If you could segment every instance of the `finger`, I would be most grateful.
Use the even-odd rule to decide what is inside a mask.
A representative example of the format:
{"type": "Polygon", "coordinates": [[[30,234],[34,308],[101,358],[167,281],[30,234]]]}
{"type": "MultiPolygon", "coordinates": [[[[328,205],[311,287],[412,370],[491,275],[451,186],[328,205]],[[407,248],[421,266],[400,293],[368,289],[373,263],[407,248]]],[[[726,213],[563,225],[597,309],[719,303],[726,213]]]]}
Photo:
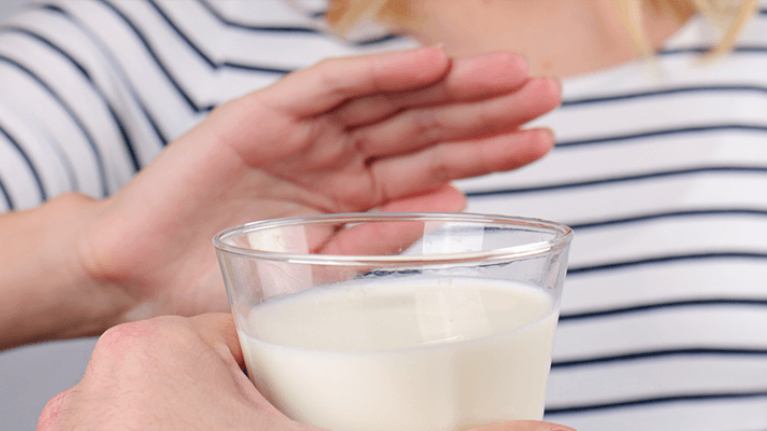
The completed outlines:
{"type": "Polygon", "coordinates": [[[244,361],[243,354],[232,315],[228,313],[207,313],[190,318],[190,320],[195,329],[205,342],[210,346],[218,350],[224,348],[218,353],[224,353],[224,356],[232,355],[228,358],[233,358],[241,369],[244,369],[244,361]]]}
{"type": "Polygon", "coordinates": [[[47,402],[38,420],[36,431],[57,431],[63,429],[63,420],[70,403],[73,389],[70,388],[56,395],[47,402]]]}
{"type": "Polygon", "coordinates": [[[419,109],[406,111],[386,121],[363,127],[353,132],[353,139],[357,148],[363,153],[369,156],[378,157],[417,150],[438,142],[473,139],[511,131],[533,119],[557,107],[560,103],[560,88],[557,80],[550,78],[538,78],[529,80],[518,91],[496,98],[475,102],[458,104],[429,109],[419,109]]]}
{"type": "Polygon", "coordinates": [[[576,431],[575,429],[565,426],[550,422],[525,420],[519,421],[512,421],[474,429],[467,431],[576,431]]]}
{"type": "Polygon", "coordinates": [[[426,88],[413,91],[381,94],[353,100],[342,106],[335,112],[334,117],[338,122],[348,127],[361,125],[381,120],[402,110],[460,101],[467,101],[490,97],[508,93],[521,86],[527,81],[527,64],[523,57],[507,52],[500,52],[491,54],[455,59],[446,78],[426,88]]]}
{"type": "Polygon", "coordinates": [[[436,47],[425,48],[374,55],[325,60],[314,66],[290,74],[272,86],[259,93],[259,99],[273,109],[279,110],[299,118],[313,116],[327,112],[347,100],[379,93],[407,91],[429,85],[443,78],[450,68],[450,61],[444,51],[436,47]]]}
{"type": "Polygon", "coordinates": [[[249,397],[253,405],[274,416],[282,418],[286,417],[259,392],[245,374],[241,372],[245,367],[243,354],[232,315],[227,313],[207,313],[190,318],[188,321],[195,333],[211,348],[216,351],[225,364],[229,367],[233,381],[240,389],[241,393],[249,397]]]}
{"type": "MultiPolygon", "coordinates": [[[[408,249],[429,231],[435,229],[435,222],[426,223],[415,221],[403,221],[391,222],[382,221],[373,223],[364,223],[341,229],[336,229],[323,246],[315,252],[320,254],[354,256],[378,256],[397,255],[408,249]]],[[[451,185],[445,184],[440,187],[422,194],[408,197],[387,203],[379,209],[383,212],[456,212],[465,208],[466,200],[464,195],[451,185]]],[[[317,268],[312,274],[315,280],[324,283],[331,283],[346,280],[359,274],[364,274],[375,269],[375,266],[355,266],[351,275],[348,268],[329,267],[317,268]]]]}
{"type": "MultiPolygon", "coordinates": [[[[423,222],[385,222],[365,223],[338,231],[331,239],[318,253],[332,255],[360,255],[365,256],[398,254],[409,247],[416,241],[422,237],[425,231],[425,226],[423,222]]],[[[445,184],[438,188],[419,195],[412,196],[387,203],[381,207],[381,212],[456,212],[464,209],[466,202],[465,195],[449,184],[445,184]]]]}
{"type": "Polygon", "coordinates": [[[431,147],[422,151],[399,157],[386,158],[375,161],[370,167],[377,189],[379,202],[391,201],[401,197],[436,188],[452,180],[471,177],[518,168],[539,159],[549,152],[555,143],[552,132],[547,129],[518,130],[508,134],[476,141],[466,141],[447,143],[431,147]]]}
{"type": "Polygon", "coordinates": [[[460,212],[466,208],[466,195],[450,184],[443,184],[436,188],[422,193],[404,197],[386,203],[380,207],[380,212],[460,212]]]}

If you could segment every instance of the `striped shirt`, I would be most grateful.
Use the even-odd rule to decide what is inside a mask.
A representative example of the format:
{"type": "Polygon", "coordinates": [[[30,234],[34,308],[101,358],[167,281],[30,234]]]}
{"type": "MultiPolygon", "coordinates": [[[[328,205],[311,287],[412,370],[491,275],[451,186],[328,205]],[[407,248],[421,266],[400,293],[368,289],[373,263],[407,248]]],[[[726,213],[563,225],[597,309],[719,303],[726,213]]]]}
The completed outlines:
{"type": "MultiPolygon", "coordinates": [[[[694,17],[668,41],[654,63],[639,61],[563,81],[564,106],[533,123],[553,128],[559,141],[549,156],[520,170],[457,182],[469,194],[469,211],[542,217],[570,224],[575,233],[548,389],[546,419],[586,430],[754,431],[767,429],[767,5],[749,22],[732,54],[715,62],[701,63],[699,55],[715,43],[718,33],[701,17],[694,17]]],[[[329,34],[321,15],[327,4],[321,0],[51,0],[39,2],[0,27],[0,211],[30,208],[62,192],[79,191],[99,198],[115,192],[174,139],[200,121],[214,106],[330,56],[345,56],[412,47],[416,42],[372,28],[359,31],[346,42],[329,34]]]]}

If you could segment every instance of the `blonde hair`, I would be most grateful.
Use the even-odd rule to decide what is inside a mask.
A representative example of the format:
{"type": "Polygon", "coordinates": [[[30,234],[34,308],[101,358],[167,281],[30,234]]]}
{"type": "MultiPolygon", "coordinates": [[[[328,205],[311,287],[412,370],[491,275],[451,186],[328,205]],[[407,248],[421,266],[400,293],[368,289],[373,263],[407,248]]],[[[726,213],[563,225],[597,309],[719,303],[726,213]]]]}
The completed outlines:
{"type": "Polygon", "coordinates": [[[729,0],[619,0],[623,20],[630,35],[642,55],[649,57],[654,54],[647,41],[641,20],[642,14],[642,7],[654,7],[662,9],[678,17],[685,16],[685,11],[692,7],[696,9],[709,19],[712,23],[723,30],[722,38],[716,46],[707,53],[707,57],[715,57],[730,51],[736,42],[737,36],[747,21],[758,9],[759,0],[741,0],[737,2],[729,0]]]}
{"type": "MultiPolygon", "coordinates": [[[[759,0],[619,0],[622,16],[627,29],[639,51],[644,55],[650,57],[653,53],[645,35],[642,20],[642,7],[654,7],[678,17],[688,16],[692,8],[696,9],[724,30],[720,42],[709,52],[709,56],[715,56],[730,51],[735,43],[738,34],[750,16],[758,10],[759,0]]],[[[405,26],[413,25],[408,7],[408,0],[331,0],[332,6],[327,15],[328,23],[341,34],[345,34],[359,22],[366,19],[374,19],[388,25],[396,24],[405,26]]]]}

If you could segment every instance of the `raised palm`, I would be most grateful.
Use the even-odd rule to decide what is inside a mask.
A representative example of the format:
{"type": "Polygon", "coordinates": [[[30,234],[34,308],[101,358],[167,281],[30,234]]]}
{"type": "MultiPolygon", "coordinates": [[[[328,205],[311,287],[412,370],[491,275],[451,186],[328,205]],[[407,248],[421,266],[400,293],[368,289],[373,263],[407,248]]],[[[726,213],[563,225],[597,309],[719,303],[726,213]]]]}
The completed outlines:
{"type": "Polygon", "coordinates": [[[464,207],[464,197],[449,185],[450,180],[516,168],[542,157],[554,142],[548,130],[520,130],[523,124],[559,105],[559,86],[550,79],[529,79],[523,60],[507,52],[450,61],[439,48],[425,49],[365,57],[331,60],[290,75],[270,87],[220,106],[200,125],[169,146],[164,153],[115,196],[99,204],[105,207],[82,238],[80,252],[87,271],[107,289],[114,289],[128,304],[125,320],[170,313],[187,315],[226,308],[227,304],[211,241],[213,235],[225,227],[262,219],[335,212],[367,211],[376,208],[386,211],[457,211],[464,207]]]}

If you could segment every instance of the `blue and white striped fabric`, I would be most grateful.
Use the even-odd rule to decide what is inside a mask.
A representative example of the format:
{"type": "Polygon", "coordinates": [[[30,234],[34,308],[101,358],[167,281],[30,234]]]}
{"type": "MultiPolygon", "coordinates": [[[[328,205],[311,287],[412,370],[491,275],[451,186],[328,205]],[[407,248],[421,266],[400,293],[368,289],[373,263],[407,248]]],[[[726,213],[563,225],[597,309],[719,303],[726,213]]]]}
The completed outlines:
{"type": "Polygon", "coordinates": [[[461,183],[471,196],[471,210],[531,215],[565,222],[574,228],[575,234],[547,398],[547,418],[585,430],[767,430],[767,7],[745,29],[741,42],[728,58],[702,65],[699,56],[717,40],[703,18],[695,18],[672,38],[653,64],[639,62],[564,81],[564,105],[554,113],[535,122],[553,127],[559,144],[545,160],[519,170],[461,183]]]}
{"type": "MultiPolygon", "coordinates": [[[[535,123],[555,129],[559,143],[547,158],[517,171],[458,182],[471,198],[469,210],[539,217],[568,223],[576,230],[548,392],[546,418],[584,430],[767,431],[767,3],[749,24],[732,55],[701,65],[700,54],[715,43],[716,34],[701,17],[694,18],[668,42],[653,64],[641,61],[564,81],[564,105],[535,123]]],[[[162,150],[164,146],[198,122],[218,103],[269,84],[286,73],[326,58],[413,47],[414,41],[377,32],[355,36],[350,43],[328,34],[321,19],[324,1],[240,0],[44,0],[0,27],[0,211],[30,208],[55,195],[74,189],[98,198],[113,193],[162,150]]]]}
{"type": "Polygon", "coordinates": [[[321,18],[325,2],[300,1],[298,10],[293,3],[279,0],[239,1],[161,0],[54,0],[39,2],[0,26],[0,211],[27,209],[65,191],[79,191],[98,198],[114,193],[173,140],[200,121],[217,104],[269,84],[289,72],[315,63],[326,57],[368,53],[416,46],[413,42],[379,32],[351,43],[327,34],[321,18]]]}

